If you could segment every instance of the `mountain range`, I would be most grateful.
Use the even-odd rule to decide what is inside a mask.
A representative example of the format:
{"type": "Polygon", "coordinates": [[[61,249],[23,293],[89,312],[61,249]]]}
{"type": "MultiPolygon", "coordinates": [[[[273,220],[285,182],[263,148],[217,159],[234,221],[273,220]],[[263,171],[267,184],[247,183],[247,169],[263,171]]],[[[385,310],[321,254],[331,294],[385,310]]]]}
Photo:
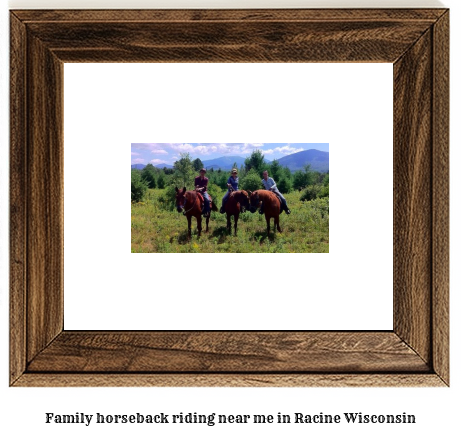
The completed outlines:
{"type": "Polygon", "coordinates": [[[323,172],[329,171],[329,152],[320,151],[315,149],[311,149],[309,150],[305,150],[285,156],[282,158],[278,159],[279,164],[284,167],[288,167],[292,172],[303,169],[306,165],[310,165],[310,169],[314,171],[323,172]]]}
{"type": "Polygon", "coordinates": [[[242,164],[243,166],[245,162],[245,158],[240,156],[223,156],[218,158],[207,160],[203,160],[204,167],[208,170],[212,168],[215,170],[219,169],[224,170],[230,170],[233,168],[233,164],[236,163],[238,170],[242,164]]]}
{"type": "MultiPolygon", "coordinates": [[[[310,149],[288,155],[278,159],[279,164],[284,167],[288,167],[292,172],[303,169],[306,165],[310,165],[311,170],[315,171],[324,172],[329,171],[329,152],[320,151],[315,149],[310,149]]],[[[244,163],[246,158],[239,156],[223,156],[218,158],[202,161],[204,166],[208,170],[212,169],[230,170],[236,162],[238,170],[244,163]]],[[[146,166],[142,164],[135,164],[130,166],[133,169],[142,169],[146,166]]],[[[172,168],[172,165],[164,164],[157,164],[156,168],[172,168]]],[[[265,159],[266,163],[272,162],[266,159],[265,159]]]]}

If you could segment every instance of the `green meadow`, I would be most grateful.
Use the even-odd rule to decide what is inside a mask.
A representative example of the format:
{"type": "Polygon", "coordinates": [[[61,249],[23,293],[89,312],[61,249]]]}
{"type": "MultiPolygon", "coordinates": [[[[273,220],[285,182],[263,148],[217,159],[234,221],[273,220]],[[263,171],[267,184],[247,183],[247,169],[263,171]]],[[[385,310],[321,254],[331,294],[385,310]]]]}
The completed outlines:
{"type": "MultiPolygon", "coordinates": [[[[291,210],[291,215],[282,214],[279,219],[282,233],[274,232],[273,220],[271,220],[271,233],[267,235],[265,217],[257,212],[253,214],[248,211],[240,215],[236,237],[233,230],[233,218],[231,218],[232,228],[230,233],[226,227],[226,214],[212,212],[209,224],[209,232],[205,234],[205,220],[202,218],[202,235],[198,237],[195,218],[192,219],[192,238],[187,237],[187,218],[161,201],[164,189],[149,189],[143,202],[131,204],[131,253],[294,253],[329,253],[329,197],[319,198],[309,201],[300,201],[301,192],[292,192],[284,195],[291,210]]],[[[219,208],[224,191],[220,197],[216,199],[219,208]]]]}

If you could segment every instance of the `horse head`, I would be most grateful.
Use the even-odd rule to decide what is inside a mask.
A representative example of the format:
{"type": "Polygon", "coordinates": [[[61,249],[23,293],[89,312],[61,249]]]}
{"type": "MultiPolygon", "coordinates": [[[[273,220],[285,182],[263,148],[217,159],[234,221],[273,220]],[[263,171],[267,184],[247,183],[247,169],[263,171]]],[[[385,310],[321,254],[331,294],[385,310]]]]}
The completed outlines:
{"type": "Polygon", "coordinates": [[[259,198],[258,191],[254,191],[254,192],[249,191],[250,196],[249,201],[250,205],[249,209],[251,213],[255,213],[260,204],[260,200],[259,198]]]}
{"type": "Polygon", "coordinates": [[[178,212],[182,212],[184,208],[185,200],[186,187],[182,187],[184,188],[181,190],[177,188],[179,187],[175,187],[176,195],[175,193],[176,207],[178,212]]]}
{"type": "Polygon", "coordinates": [[[239,201],[240,203],[242,213],[243,212],[245,212],[250,209],[250,198],[247,192],[243,190],[241,190],[240,193],[241,193],[239,201]]]}

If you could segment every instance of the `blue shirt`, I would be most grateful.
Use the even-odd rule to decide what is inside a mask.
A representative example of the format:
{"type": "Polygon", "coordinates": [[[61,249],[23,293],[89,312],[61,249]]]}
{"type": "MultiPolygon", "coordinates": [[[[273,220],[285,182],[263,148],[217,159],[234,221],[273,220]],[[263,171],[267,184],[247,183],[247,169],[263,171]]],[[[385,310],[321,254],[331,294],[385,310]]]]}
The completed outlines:
{"type": "Polygon", "coordinates": [[[236,176],[235,180],[233,176],[230,176],[227,182],[229,185],[230,183],[234,191],[237,191],[238,189],[239,178],[237,177],[236,176]]]}

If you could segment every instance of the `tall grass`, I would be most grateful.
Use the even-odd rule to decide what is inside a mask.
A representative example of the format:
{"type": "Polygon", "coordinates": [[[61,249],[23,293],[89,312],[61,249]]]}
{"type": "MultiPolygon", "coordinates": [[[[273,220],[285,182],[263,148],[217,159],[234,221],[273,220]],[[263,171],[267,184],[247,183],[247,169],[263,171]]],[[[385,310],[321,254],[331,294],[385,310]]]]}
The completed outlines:
{"type": "MultiPolygon", "coordinates": [[[[136,253],[183,253],[187,252],[200,253],[216,253],[220,252],[243,253],[263,252],[268,253],[329,253],[329,201],[328,197],[307,202],[300,202],[298,192],[285,195],[292,213],[287,216],[284,212],[280,217],[281,233],[274,233],[273,219],[271,222],[271,233],[267,235],[265,217],[258,213],[252,214],[248,212],[240,215],[237,233],[234,237],[232,217],[232,232],[228,232],[226,226],[226,215],[212,212],[209,225],[209,232],[205,233],[205,221],[202,219],[202,235],[198,237],[195,218],[192,219],[192,236],[189,241],[187,234],[187,220],[181,213],[164,209],[158,200],[164,191],[159,189],[150,189],[144,203],[131,204],[131,252],[136,253]]],[[[217,203],[219,208],[221,198],[217,203]]]]}

